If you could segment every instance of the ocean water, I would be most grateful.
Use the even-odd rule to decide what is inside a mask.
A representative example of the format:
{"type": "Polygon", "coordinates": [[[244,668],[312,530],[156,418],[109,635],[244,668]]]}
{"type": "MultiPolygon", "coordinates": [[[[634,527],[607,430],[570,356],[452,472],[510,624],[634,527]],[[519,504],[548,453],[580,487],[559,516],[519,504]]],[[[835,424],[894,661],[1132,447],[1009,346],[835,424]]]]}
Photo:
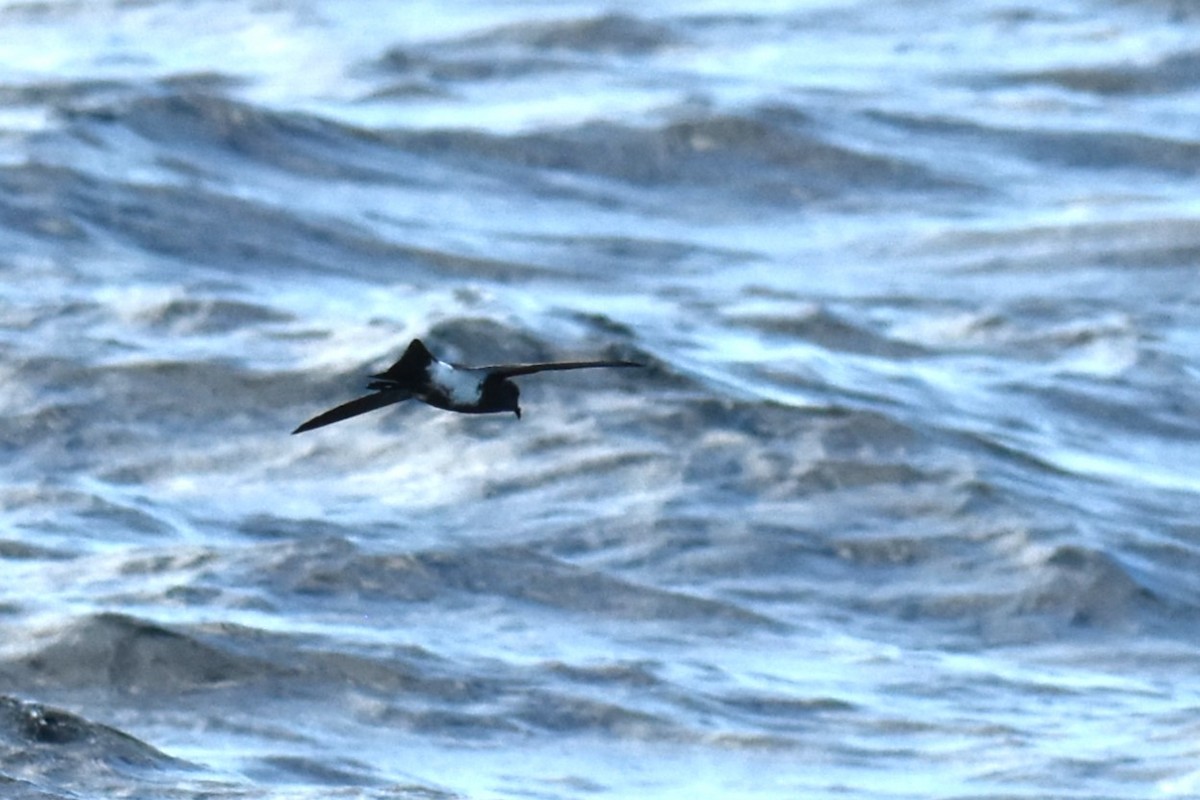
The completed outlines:
{"type": "Polygon", "coordinates": [[[18,800],[316,798],[1150,798],[1200,795],[1200,8],[1181,0],[810,2],[442,2],[187,0],[2,2],[0,25],[0,795],[18,800]],[[356,394],[416,336],[451,362],[628,357],[647,367],[522,378],[524,418],[456,416],[413,402],[294,437],[297,423],[356,394]]]}

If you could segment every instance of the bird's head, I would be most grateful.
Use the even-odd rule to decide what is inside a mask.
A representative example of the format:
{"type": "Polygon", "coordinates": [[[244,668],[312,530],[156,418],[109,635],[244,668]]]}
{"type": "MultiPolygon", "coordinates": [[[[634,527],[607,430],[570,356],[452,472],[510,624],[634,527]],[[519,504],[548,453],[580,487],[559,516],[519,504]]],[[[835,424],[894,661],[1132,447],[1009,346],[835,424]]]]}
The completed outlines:
{"type": "Polygon", "coordinates": [[[517,385],[509,381],[505,381],[504,386],[505,396],[504,394],[505,409],[512,411],[519,420],[521,417],[521,410],[519,404],[519,389],[517,385]]]}

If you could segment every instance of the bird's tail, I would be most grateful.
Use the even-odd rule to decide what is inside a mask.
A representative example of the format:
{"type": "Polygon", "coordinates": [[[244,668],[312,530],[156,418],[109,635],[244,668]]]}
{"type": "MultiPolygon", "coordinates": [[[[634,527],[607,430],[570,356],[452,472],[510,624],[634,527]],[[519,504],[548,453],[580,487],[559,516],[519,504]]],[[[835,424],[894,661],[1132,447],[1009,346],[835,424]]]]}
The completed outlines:
{"type": "Polygon", "coordinates": [[[372,375],[372,377],[409,385],[422,380],[426,373],[428,367],[435,359],[419,339],[414,339],[399,360],[382,373],[372,375]]]}

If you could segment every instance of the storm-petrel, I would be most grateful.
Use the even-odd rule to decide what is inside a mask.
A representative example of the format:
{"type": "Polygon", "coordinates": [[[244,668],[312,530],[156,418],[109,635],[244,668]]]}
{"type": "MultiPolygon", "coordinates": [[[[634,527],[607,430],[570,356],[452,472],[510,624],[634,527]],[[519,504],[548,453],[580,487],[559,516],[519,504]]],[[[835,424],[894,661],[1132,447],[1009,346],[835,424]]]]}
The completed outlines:
{"type": "Polygon", "coordinates": [[[318,428],[396,403],[415,398],[435,407],[463,413],[479,414],[512,411],[520,419],[519,388],[509,378],[545,371],[616,367],[638,367],[643,365],[634,362],[617,360],[560,362],[470,367],[452,365],[436,359],[419,339],[414,339],[400,359],[385,372],[369,376],[374,380],[367,385],[374,393],[347,402],[308,420],[294,430],[294,434],[318,428]]]}

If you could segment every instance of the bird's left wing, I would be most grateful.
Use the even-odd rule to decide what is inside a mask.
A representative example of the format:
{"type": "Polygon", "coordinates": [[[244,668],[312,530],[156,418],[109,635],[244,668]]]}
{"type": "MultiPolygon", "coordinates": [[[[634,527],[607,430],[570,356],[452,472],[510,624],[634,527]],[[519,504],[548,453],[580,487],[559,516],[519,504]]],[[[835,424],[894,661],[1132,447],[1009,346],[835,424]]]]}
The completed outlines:
{"type": "Polygon", "coordinates": [[[321,427],[400,402],[407,400],[413,396],[412,392],[400,390],[384,390],[352,400],[320,414],[305,422],[291,432],[295,434],[321,427]]]}
{"type": "Polygon", "coordinates": [[[498,365],[476,368],[488,373],[490,377],[509,378],[546,371],[558,371],[597,368],[610,368],[643,367],[641,363],[619,360],[601,360],[594,361],[556,362],[507,365],[498,365]]]}

